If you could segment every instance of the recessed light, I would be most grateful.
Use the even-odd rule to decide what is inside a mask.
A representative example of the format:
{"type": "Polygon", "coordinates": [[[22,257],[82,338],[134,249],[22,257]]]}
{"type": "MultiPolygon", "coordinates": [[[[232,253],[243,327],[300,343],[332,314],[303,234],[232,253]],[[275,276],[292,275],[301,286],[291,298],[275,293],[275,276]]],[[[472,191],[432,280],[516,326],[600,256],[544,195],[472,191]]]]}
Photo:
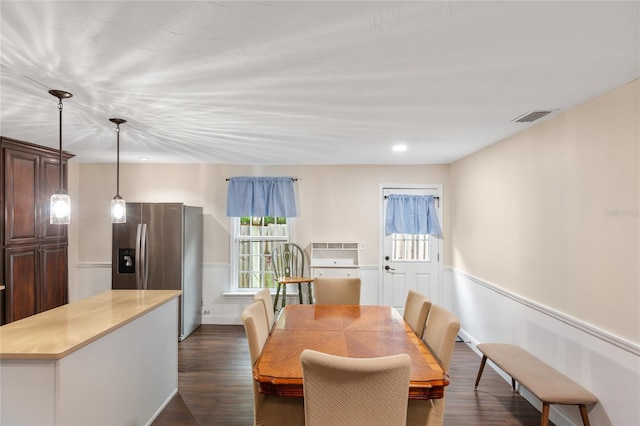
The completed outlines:
{"type": "Polygon", "coordinates": [[[139,160],[144,161],[148,161],[151,159],[148,157],[139,157],[139,160]]]}
{"type": "Polygon", "coordinates": [[[397,144],[392,147],[392,150],[395,152],[403,152],[407,150],[407,146],[403,144],[397,144]]]}

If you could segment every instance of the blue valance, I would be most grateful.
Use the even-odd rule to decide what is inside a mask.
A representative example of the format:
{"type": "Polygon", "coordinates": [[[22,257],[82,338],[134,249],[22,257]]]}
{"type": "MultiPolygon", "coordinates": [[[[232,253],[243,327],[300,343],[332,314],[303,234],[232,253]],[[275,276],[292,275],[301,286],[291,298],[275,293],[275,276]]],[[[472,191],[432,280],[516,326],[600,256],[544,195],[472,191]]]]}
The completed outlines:
{"type": "Polygon", "coordinates": [[[277,217],[297,217],[294,187],[294,179],[290,177],[234,177],[229,179],[227,203],[227,216],[236,217],[245,217],[249,216],[258,217],[268,216],[277,217]]]}
{"type": "Polygon", "coordinates": [[[442,233],[438,219],[433,195],[418,195],[392,194],[387,196],[385,223],[385,235],[397,233],[402,234],[427,234],[441,237],[442,233]]]}

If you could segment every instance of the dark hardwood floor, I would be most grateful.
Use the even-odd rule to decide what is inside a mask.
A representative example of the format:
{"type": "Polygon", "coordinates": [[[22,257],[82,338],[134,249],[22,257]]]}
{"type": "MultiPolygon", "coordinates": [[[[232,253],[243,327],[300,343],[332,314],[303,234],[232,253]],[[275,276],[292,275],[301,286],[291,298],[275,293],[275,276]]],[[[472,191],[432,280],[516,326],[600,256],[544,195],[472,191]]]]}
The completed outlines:
{"type": "MultiPolygon", "coordinates": [[[[178,393],[154,422],[153,426],[191,426],[200,425],[249,426],[253,424],[252,406],[253,402],[251,375],[248,347],[243,326],[203,325],[179,345],[179,378],[178,393]]],[[[511,391],[510,385],[489,367],[485,368],[478,391],[473,390],[480,359],[464,342],[458,342],[455,347],[450,374],[451,382],[446,391],[447,399],[444,424],[448,426],[493,425],[540,425],[540,412],[532,406],[518,394],[511,391]]]]}

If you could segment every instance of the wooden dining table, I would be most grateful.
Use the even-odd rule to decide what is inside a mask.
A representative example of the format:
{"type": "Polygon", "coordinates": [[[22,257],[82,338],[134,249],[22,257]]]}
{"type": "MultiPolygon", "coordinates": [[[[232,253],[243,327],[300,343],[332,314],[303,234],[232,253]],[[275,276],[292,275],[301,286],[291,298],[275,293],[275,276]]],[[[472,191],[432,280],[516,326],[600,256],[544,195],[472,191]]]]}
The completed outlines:
{"type": "Polygon", "coordinates": [[[404,353],[410,355],[412,364],[408,398],[419,400],[443,398],[444,387],[449,384],[449,378],[433,354],[394,308],[387,306],[359,305],[324,305],[292,304],[284,308],[273,328],[253,371],[260,392],[268,395],[303,397],[303,380],[300,356],[305,348],[346,357],[365,358],[378,357],[404,353]]]}

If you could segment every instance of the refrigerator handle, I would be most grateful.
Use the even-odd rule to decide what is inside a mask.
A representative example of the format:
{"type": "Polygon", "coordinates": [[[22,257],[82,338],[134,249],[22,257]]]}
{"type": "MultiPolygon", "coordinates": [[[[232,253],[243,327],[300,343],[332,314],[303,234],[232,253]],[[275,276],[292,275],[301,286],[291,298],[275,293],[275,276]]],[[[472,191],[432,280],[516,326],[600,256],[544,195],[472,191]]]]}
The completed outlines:
{"type": "Polygon", "coordinates": [[[147,242],[147,224],[143,222],[142,226],[141,241],[141,247],[142,253],[141,258],[143,262],[141,266],[142,272],[142,289],[146,290],[148,287],[148,265],[147,242]]]}
{"type": "Polygon", "coordinates": [[[136,244],[135,251],[137,258],[135,273],[136,289],[142,289],[142,276],[141,278],[143,262],[142,264],[141,238],[142,226],[143,225],[139,224],[137,225],[136,240],[136,244]]]}

